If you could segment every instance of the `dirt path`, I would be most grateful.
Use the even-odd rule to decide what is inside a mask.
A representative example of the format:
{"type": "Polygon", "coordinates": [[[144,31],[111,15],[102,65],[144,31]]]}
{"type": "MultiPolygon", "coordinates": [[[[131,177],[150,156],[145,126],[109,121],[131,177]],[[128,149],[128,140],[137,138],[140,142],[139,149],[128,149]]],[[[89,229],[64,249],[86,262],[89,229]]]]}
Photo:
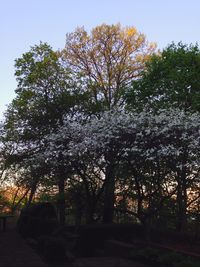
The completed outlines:
{"type": "Polygon", "coordinates": [[[46,267],[48,266],[44,263],[43,263],[41,259],[26,243],[15,230],[13,226],[14,225],[8,224],[7,228],[5,232],[1,231],[0,232],[0,267],[46,267]]]}

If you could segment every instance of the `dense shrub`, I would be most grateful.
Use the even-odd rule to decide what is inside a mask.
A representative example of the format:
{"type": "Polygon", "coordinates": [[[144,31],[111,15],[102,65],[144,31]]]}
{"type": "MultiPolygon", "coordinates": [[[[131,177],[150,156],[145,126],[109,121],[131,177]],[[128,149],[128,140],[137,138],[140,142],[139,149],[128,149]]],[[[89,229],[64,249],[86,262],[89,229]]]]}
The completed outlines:
{"type": "Polygon", "coordinates": [[[58,225],[56,214],[55,210],[52,204],[48,203],[39,203],[35,204],[30,207],[23,210],[22,211],[18,220],[17,226],[18,230],[22,236],[27,237],[33,237],[31,238],[37,237],[41,235],[46,235],[50,234],[55,230],[58,225]]]}
{"type": "Polygon", "coordinates": [[[42,203],[38,202],[40,203],[35,203],[33,204],[29,207],[22,210],[22,214],[24,214],[36,217],[43,218],[53,218],[53,219],[57,218],[57,216],[56,211],[52,203],[46,202],[42,203]]]}

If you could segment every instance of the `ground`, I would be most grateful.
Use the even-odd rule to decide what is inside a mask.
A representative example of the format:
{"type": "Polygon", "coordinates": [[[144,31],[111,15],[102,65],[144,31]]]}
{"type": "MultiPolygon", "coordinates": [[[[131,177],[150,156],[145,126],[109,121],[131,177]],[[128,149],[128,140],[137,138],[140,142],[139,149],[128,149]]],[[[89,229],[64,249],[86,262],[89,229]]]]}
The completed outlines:
{"type": "MultiPolygon", "coordinates": [[[[15,223],[9,222],[7,226],[6,231],[0,230],[0,267],[149,267],[143,264],[126,259],[114,257],[104,256],[98,257],[78,258],[74,259],[71,263],[68,262],[60,264],[56,263],[55,264],[51,264],[44,262],[40,256],[29,246],[27,241],[22,238],[17,232],[15,228],[15,223]]],[[[166,249],[181,252],[186,255],[193,254],[195,258],[200,258],[199,252],[200,246],[191,247],[191,244],[181,243],[162,244],[166,249]]],[[[154,246],[154,244],[151,245],[154,246]]]]}
{"type": "Polygon", "coordinates": [[[145,265],[128,260],[119,258],[109,257],[82,258],[75,259],[72,263],[54,264],[48,264],[43,262],[42,260],[31,247],[27,245],[27,242],[23,239],[21,237],[16,231],[13,223],[8,223],[6,231],[4,233],[1,229],[0,234],[0,267],[66,267],[125,267],[146,267],[145,265]]]}

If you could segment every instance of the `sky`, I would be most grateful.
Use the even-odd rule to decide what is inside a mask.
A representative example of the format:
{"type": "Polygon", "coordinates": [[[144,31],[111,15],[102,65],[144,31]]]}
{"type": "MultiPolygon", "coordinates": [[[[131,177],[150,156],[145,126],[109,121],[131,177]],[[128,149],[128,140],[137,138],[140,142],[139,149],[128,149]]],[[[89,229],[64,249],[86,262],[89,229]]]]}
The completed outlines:
{"type": "Polygon", "coordinates": [[[176,43],[180,41],[187,44],[194,43],[200,43],[200,0],[0,0],[0,34],[1,38],[0,45],[0,119],[2,119],[7,106],[15,96],[15,91],[17,84],[14,75],[15,70],[14,65],[16,58],[20,58],[22,54],[29,51],[31,46],[38,45],[40,41],[49,43],[55,50],[64,48],[66,34],[73,31],[79,26],[83,26],[89,31],[94,27],[103,23],[110,24],[121,23],[122,26],[132,26],[136,27],[138,31],[145,34],[148,41],[157,43],[159,49],[162,49],[173,41],[176,43]]]}

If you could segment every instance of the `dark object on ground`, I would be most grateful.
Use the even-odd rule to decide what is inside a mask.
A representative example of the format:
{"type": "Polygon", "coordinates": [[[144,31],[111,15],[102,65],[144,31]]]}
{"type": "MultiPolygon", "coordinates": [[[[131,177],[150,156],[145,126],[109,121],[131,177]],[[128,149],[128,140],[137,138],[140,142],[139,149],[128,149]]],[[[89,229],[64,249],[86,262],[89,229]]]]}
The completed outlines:
{"type": "Polygon", "coordinates": [[[58,225],[57,217],[56,212],[54,206],[50,203],[36,203],[25,209],[21,211],[21,213],[17,223],[17,228],[20,234],[24,237],[28,237],[35,238],[42,235],[46,235],[50,234],[55,230],[58,225]]]}

